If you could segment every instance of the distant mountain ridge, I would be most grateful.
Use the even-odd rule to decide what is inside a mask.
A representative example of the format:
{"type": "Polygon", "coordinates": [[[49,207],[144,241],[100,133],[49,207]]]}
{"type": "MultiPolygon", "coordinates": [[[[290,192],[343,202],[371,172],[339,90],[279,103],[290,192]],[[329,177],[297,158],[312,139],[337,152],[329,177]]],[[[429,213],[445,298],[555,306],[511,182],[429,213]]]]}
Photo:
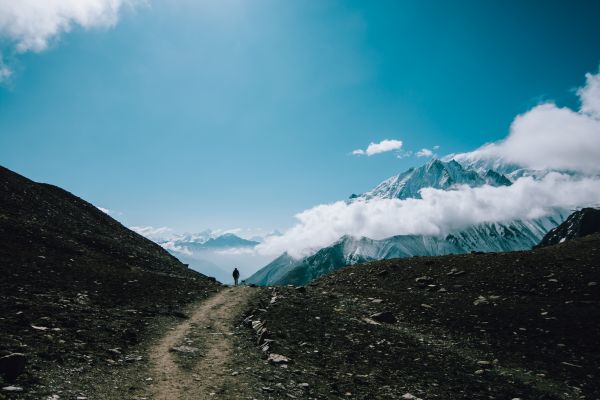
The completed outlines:
{"type": "Polygon", "coordinates": [[[229,248],[254,247],[260,243],[257,241],[244,239],[232,233],[227,233],[222,235],[208,238],[203,241],[195,240],[191,240],[184,238],[168,241],[176,246],[187,248],[191,250],[222,249],[229,248]]]}
{"type": "MultiPolygon", "coordinates": [[[[252,258],[260,257],[255,254],[250,254],[252,249],[260,243],[258,240],[245,239],[233,233],[222,233],[218,231],[207,230],[202,232],[190,234],[170,234],[162,238],[154,238],[157,243],[191,268],[209,276],[214,277],[221,282],[228,282],[232,281],[231,272],[235,266],[240,269],[242,276],[247,276],[248,265],[253,263],[257,266],[257,261],[252,258]]],[[[258,262],[258,266],[266,262],[268,258],[263,256],[258,262]]]]}

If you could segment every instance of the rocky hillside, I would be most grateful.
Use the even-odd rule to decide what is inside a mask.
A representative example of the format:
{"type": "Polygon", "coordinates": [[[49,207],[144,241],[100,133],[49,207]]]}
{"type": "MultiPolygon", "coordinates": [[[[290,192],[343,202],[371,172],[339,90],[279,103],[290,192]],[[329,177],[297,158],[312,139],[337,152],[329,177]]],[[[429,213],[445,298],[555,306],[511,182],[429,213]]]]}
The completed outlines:
{"type": "Polygon", "coordinates": [[[255,329],[260,335],[257,340],[270,354],[271,364],[253,368],[252,372],[262,383],[255,389],[271,399],[301,398],[414,399],[600,399],[600,235],[596,235],[530,251],[503,253],[454,255],[378,261],[345,268],[318,279],[306,287],[277,287],[248,313],[248,346],[256,343],[255,329]]]}
{"type": "Polygon", "coordinates": [[[547,233],[541,241],[539,246],[545,246],[552,245],[564,242],[564,241],[586,236],[595,233],[600,233],[600,209],[594,208],[584,208],[573,213],[561,224],[547,233]]]}
{"type": "Polygon", "coordinates": [[[33,258],[44,259],[46,252],[72,255],[74,259],[73,263],[78,264],[78,256],[85,255],[86,260],[93,259],[97,261],[108,259],[122,267],[128,266],[156,272],[188,274],[187,268],[159,246],[127,228],[91,204],[53,185],[36,183],[0,166],[0,187],[3,195],[0,199],[0,232],[3,236],[2,250],[10,258],[22,257],[26,259],[33,258]]]}
{"type": "MultiPolygon", "coordinates": [[[[15,388],[13,394],[27,398],[45,398],[63,389],[65,398],[74,398],[77,382],[86,387],[88,374],[103,375],[108,380],[121,364],[139,362],[135,348],[147,335],[157,318],[163,316],[181,315],[181,308],[191,301],[205,297],[220,287],[213,281],[190,270],[156,244],[131,231],[89,203],[55,186],[36,183],[4,168],[0,167],[0,265],[0,327],[0,385],[15,388]]],[[[11,391],[1,390],[0,398],[11,391]]]]}

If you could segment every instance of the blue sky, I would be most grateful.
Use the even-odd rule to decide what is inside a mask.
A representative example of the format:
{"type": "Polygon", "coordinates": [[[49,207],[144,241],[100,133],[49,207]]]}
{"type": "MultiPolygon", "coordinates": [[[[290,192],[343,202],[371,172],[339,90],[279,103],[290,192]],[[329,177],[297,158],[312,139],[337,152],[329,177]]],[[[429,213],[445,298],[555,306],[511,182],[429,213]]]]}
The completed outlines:
{"type": "Polygon", "coordinates": [[[600,2],[517,1],[393,2],[325,1],[156,1],[131,9],[125,6],[115,27],[94,29],[73,28],[71,32],[54,36],[46,50],[18,52],[10,37],[0,38],[3,61],[13,73],[0,87],[0,164],[35,180],[53,183],[111,211],[126,225],[168,226],[180,231],[239,227],[284,228],[292,224],[294,214],[316,204],[334,201],[365,190],[424,159],[413,157],[397,158],[393,151],[368,157],[351,155],[352,151],[385,139],[401,140],[407,152],[440,145],[439,154],[466,151],[505,137],[512,119],[541,101],[551,99],[562,105],[577,108],[573,89],[581,85],[586,72],[597,72],[600,61],[600,2]]]}

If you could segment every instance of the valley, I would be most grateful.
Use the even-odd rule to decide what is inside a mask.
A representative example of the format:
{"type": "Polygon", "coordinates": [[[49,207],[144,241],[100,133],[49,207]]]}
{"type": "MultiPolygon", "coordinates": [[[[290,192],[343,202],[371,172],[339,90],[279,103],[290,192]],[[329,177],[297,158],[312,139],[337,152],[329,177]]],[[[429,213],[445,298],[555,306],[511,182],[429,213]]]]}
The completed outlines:
{"type": "MultiPolygon", "coordinates": [[[[301,262],[284,254],[262,273],[262,287],[249,280],[245,286],[230,288],[187,267],[156,244],[131,231],[90,204],[54,186],[35,183],[4,168],[1,181],[4,192],[0,222],[3,279],[0,283],[2,334],[0,345],[0,398],[19,399],[101,398],[105,399],[246,398],[273,399],[302,398],[411,399],[454,398],[585,399],[600,396],[597,381],[600,349],[599,328],[600,235],[596,209],[586,208],[569,215],[532,221],[482,225],[441,238],[399,236],[379,241],[348,236],[301,262]]],[[[204,247],[230,241],[255,246],[228,236],[200,244],[204,247]]]]}

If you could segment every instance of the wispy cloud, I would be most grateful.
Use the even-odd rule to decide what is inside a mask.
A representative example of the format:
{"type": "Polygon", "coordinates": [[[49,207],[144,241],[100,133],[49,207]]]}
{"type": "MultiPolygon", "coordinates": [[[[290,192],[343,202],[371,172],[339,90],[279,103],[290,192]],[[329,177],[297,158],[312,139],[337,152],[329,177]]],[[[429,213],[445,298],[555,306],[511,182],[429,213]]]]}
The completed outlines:
{"type": "Polygon", "coordinates": [[[416,156],[419,157],[426,157],[428,158],[433,157],[434,153],[433,150],[427,149],[428,148],[423,148],[415,153],[416,156]]]}
{"type": "MultiPolygon", "coordinates": [[[[146,2],[142,0],[5,0],[0,0],[0,40],[13,46],[10,51],[18,53],[30,52],[40,52],[46,50],[52,41],[57,39],[62,34],[70,31],[76,26],[88,29],[103,27],[112,27],[117,23],[120,12],[126,6],[135,6],[146,2]]],[[[12,73],[11,69],[3,63],[0,57],[0,82],[9,78],[12,73]]]]}
{"type": "Polygon", "coordinates": [[[166,227],[140,226],[133,226],[128,228],[155,242],[164,242],[168,241],[174,237],[174,232],[172,228],[166,227]]]}
{"type": "Polygon", "coordinates": [[[401,149],[403,144],[400,140],[389,139],[385,139],[378,143],[371,142],[366,149],[357,149],[352,152],[353,155],[365,155],[370,156],[382,153],[401,149]]]}
{"type": "Polygon", "coordinates": [[[438,151],[440,147],[439,145],[436,145],[432,147],[432,149],[427,148],[423,148],[415,153],[415,156],[420,158],[424,157],[426,158],[437,157],[436,151],[437,152],[438,151]]]}
{"type": "Polygon", "coordinates": [[[12,73],[12,70],[4,63],[1,53],[0,56],[0,83],[2,83],[6,81],[11,77],[12,73]]]}

